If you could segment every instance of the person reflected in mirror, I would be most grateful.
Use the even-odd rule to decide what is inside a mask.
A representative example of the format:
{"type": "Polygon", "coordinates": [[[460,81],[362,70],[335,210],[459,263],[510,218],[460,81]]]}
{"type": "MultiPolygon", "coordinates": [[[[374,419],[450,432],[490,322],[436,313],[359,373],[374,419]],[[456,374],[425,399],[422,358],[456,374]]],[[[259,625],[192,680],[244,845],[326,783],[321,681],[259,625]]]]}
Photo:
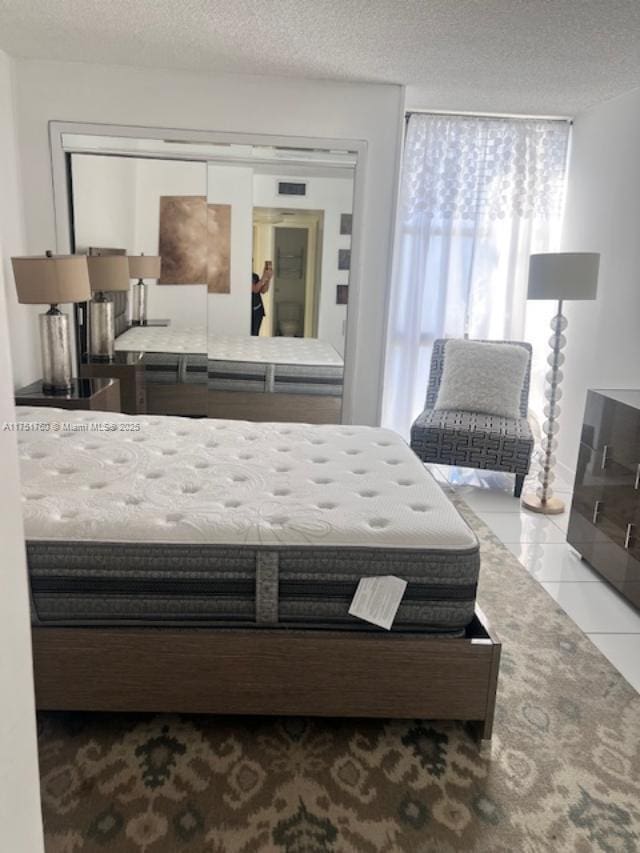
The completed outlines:
{"type": "Polygon", "coordinates": [[[266,312],[265,311],[262,295],[268,291],[273,273],[272,265],[272,261],[266,261],[262,276],[261,278],[257,273],[253,273],[251,286],[252,296],[251,331],[252,336],[259,336],[261,325],[266,312]]]}

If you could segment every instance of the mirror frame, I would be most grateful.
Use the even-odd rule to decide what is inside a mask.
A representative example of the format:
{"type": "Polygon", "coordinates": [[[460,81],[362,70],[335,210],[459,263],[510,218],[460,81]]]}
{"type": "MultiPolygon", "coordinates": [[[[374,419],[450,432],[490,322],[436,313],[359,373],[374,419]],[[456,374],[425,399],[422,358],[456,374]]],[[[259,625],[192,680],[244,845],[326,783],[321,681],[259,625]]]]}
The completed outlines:
{"type": "MultiPolygon", "coordinates": [[[[64,146],[63,134],[92,135],[106,137],[121,137],[156,140],[175,139],[192,143],[234,144],[258,146],[328,150],[346,150],[355,153],[353,207],[352,211],[354,226],[351,238],[351,261],[349,275],[349,302],[346,314],[343,397],[341,411],[341,424],[353,423],[353,403],[354,373],[356,361],[358,308],[361,290],[361,255],[367,149],[367,142],[363,140],[225,132],[59,121],[49,121],[49,136],[53,187],[56,248],[57,253],[69,253],[71,249],[72,209],[70,165],[70,155],[87,149],[64,146]]],[[[190,151],[178,154],[147,152],[142,148],[129,156],[208,162],[212,158],[190,151]]],[[[117,152],[126,157],[126,152],[117,152]]]]}

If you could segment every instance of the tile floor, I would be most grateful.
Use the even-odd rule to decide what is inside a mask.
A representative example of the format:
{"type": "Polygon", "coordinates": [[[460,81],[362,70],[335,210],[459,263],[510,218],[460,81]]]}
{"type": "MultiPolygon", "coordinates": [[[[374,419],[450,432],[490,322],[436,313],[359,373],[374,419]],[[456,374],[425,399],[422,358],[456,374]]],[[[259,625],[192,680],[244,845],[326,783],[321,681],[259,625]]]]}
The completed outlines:
{"type": "MultiPolygon", "coordinates": [[[[492,530],[527,570],[547,591],[636,690],[640,693],[640,612],[625,601],[614,589],[586,564],[565,541],[571,498],[571,484],[558,479],[554,485],[554,492],[566,502],[567,510],[563,515],[542,517],[522,509],[519,501],[512,496],[513,477],[503,474],[442,466],[428,466],[437,480],[451,484],[471,508],[492,530]]],[[[536,483],[531,479],[524,487],[535,489],[536,483]]]]}

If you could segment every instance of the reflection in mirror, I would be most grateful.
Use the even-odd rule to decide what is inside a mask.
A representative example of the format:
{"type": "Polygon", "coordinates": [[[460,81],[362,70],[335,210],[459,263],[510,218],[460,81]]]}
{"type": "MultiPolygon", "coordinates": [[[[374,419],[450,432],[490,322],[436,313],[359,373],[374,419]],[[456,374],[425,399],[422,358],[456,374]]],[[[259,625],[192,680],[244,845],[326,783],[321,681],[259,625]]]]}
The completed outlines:
{"type": "Polygon", "coordinates": [[[209,294],[208,348],[209,416],[262,420],[338,423],[341,417],[350,257],[354,162],[331,161],[330,152],[305,152],[305,162],[292,165],[254,162],[240,165],[236,162],[209,164],[207,197],[212,204],[224,203],[232,206],[233,236],[230,247],[231,291],[229,295],[209,294]]]}
{"type": "Polygon", "coordinates": [[[354,178],[357,155],[349,150],[186,142],[177,140],[62,134],[72,190],[72,229],[76,253],[127,254],[131,281],[126,292],[100,293],[99,299],[112,305],[77,311],[77,340],[84,376],[120,377],[124,411],[263,420],[338,423],[341,419],[350,268],[354,178]],[[92,344],[102,337],[96,323],[112,312],[113,347],[92,344]],[[162,259],[159,273],[142,260],[162,259]]]}
{"type": "Polygon", "coordinates": [[[206,165],[198,162],[74,153],[71,158],[74,251],[92,256],[129,255],[126,289],[107,291],[95,287],[89,312],[78,312],[77,336],[82,376],[119,378],[123,412],[200,416],[207,415],[206,348],[207,285],[206,280],[206,165]]]}

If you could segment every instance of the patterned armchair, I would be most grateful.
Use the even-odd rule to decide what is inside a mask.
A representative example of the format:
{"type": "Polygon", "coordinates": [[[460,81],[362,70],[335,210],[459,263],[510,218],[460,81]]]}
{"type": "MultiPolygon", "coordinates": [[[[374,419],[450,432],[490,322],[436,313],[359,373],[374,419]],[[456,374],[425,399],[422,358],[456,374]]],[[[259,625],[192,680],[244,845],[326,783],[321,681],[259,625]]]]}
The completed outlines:
{"type": "Polygon", "coordinates": [[[411,429],[411,447],[423,462],[508,472],[515,474],[514,496],[520,498],[525,477],[529,470],[534,441],[527,418],[531,363],[531,345],[523,342],[501,342],[516,344],[525,348],[530,355],[520,398],[520,417],[514,419],[481,413],[462,411],[434,410],[442,377],[447,341],[441,339],[434,341],[425,409],[414,422],[411,429]]]}

